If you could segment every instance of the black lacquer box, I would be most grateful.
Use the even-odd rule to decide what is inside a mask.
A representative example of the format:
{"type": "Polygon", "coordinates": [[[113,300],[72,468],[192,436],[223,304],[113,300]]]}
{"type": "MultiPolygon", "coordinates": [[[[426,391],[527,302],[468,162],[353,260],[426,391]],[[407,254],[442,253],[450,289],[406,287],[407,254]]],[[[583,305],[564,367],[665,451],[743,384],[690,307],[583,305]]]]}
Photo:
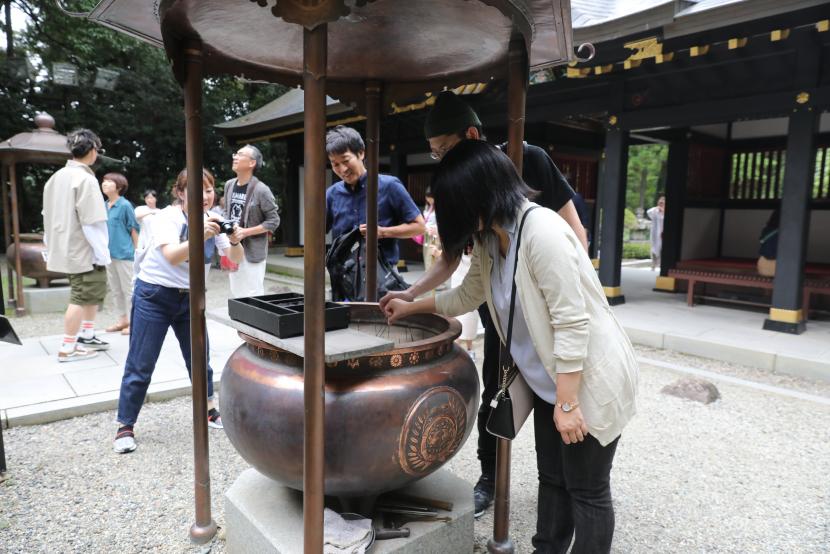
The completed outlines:
{"type": "MultiPolygon", "coordinates": [[[[228,304],[229,315],[231,319],[251,326],[280,338],[287,338],[304,334],[304,295],[295,293],[281,293],[260,296],[229,299],[228,304]]],[[[340,329],[348,327],[350,310],[348,306],[332,302],[325,302],[325,321],[326,331],[340,329]]]]}

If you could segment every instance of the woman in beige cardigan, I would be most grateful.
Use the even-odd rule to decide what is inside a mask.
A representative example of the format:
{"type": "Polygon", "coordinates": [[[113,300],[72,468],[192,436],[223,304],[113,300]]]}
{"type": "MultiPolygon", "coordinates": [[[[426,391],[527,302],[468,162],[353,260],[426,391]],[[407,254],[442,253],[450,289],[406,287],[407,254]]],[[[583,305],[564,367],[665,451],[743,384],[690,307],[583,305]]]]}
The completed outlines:
{"type": "Polygon", "coordinates": [[[520,242],[515,280],[517,290],[510,353],[534,394],[534,421],[539,479],[537,531],[532,540],[538,553],[566,552],[575,534],[572,553],[609,552],[615,523],[610,490],[610,471],[621,431],[635,412],[638,369],[630,342],[610,309],[590,260],[569,225],[553,211],[539,207],[525,199],[535,193],[521,179],[504,153],[482,141],[466,140],[454,147],[439,164],[433,182],[439,234],[449,261],[460,257],[470,234],[475,237],[471,268],[460,287],[409,303],[406,298],[389,296],[380,303],[390,323],[412,314],[437,312],[451,317],[474,310],[485,299],[504,345],[516,255],[516,235],[523,214],[534,207],[527,215],[520,242]]]}

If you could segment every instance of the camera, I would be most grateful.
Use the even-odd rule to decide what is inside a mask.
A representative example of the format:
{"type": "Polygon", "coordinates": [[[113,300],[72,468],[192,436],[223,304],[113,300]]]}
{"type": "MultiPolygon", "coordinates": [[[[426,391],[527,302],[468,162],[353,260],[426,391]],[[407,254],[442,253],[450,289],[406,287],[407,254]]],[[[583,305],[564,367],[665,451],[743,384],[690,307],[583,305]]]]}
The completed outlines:
{"type": "Polygon", "coordinates": [[[222,221],[218,223],[221,232],[227,235],[232,235],[234,232],[234,224],[230,221],[222,221]]]}

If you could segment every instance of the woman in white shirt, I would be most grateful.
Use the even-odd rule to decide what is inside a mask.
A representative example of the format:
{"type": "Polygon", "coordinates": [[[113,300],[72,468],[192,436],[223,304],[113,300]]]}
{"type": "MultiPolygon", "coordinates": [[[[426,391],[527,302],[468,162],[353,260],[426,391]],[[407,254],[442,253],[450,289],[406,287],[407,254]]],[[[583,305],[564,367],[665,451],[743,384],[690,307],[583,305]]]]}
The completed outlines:
{"type": "MultiPolygon", "coordinates": [[[[150,383],[168,328],[172,327],[177,339],[189,374],[191,365],[189,290],[189,236],[187,222],[188,199],[186,191],[188,174],[183,170],[178,176],[173,188],[173,195],[180,201],[156,213],[146,231],[142,233],[136,256],[136,279],[133,296],[130,343],[121,386],[117,418],[119,425],[113,447],[115,452],[126,453],[135,450],[136,446],[133,429],[150,383]]],[[[198,239],[205,244],[205,260],[217,249],[237,262],[241,260],[244,250],[239,243],[231,244],[227,235],[220,233],[219,218],[206,214],[214,202],[214,176],[204,169],[202,202],[205,214],[204,235],[198,239]]],[[[221,418],[213,403],[213,370],[208,363],[208,422],[210,427],[221,428],[221,418]]]]}
{"type": "Polygon", "coordinates": [[[486,301],[504,345],[512,285],[515,278],[516,296],[510,353],[534,395],[534,422],[539,478],[537,529],[532,542],[538,552],[566,552],[575,534],[572,553],[609,553],[615,526],[610,487],[610,471],[621,430],[635,413],[638,368],[630,342],[611,310],[589,258],[572,229],[558,214],[526,200],[535,193],[521,179],[511,162],[500,150],[482,141],[464,140],[448,152],[437,169],[433,181],[439,233],[448,261],[459,259],[471,234],[475,239],[470,268],[460,287],[412,302],[404,293],[390,293],[381,305],[391,323],[412,314],[436,312],[451,316],[467,313],[486,301]],[[516,250],[518,228],[523,216],[527,213],[518,254],[516,250]]]}

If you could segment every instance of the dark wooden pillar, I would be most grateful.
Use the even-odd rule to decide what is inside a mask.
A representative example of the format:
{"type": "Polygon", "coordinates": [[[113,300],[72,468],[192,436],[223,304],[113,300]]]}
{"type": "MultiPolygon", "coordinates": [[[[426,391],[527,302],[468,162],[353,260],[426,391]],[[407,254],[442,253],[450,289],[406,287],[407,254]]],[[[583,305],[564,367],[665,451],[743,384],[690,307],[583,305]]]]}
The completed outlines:
{"type": "Polygon", "coordinates": [[[195,504],[196,520],[190,528],[191,540],[202,545],[211,540],[216,533],[217,527],[211,516],[207,406],[207,341],[205,311],[205,283],[203,238],[204,228],[202,200],[203,196],[202,87],[203,64],[201,44],[192,40],[184,48],[185,69],[184,100],[186,147],[187,191],[189,241],[190,323],[193,431],[194,441],[195,504]]]}
{"type": "Polygon", "coordinates": [[[286,141],[286,154],[287,158],[284,195],[285,203],[281,212],[284,243],[289,247],[298,247],[300,243],[300,220],[299,215],[302,208],[299,201],[299,187],[303,184],[299,183],[299,170],[303,162],[303,142],[298,138],[291,138],[286,141]]]}
{"type": "Polygon", "coordinates": [[[395,144],[390,144],[390,172],[400,180],[408,190],[408,176],[407,153],[395,144]]]}
{"type": "Polygon", "coordinates": [[[327,24],[321,24],[311,30],[303,29],[304,138],[304,244],[305,248],[304,265],[304,354],[304,445],[303,504],[304,538],[303,549],[306,554],[317,554],[323,551],[325,392],[325,325],[324,316],[325,294],[325,196],[326,156],[325,151],[326,109],[327,24]]]}
{"type": "Polygon", "coordinates": [[[802,289],[810,216],[810,203],[814,177],[817,132],[820,113],[810,107],[803,107],[792,114],[789,119],[785,169],[781,207],[778,245],[772,302],[769,317],[764,321],[763,329],[799,334],[805,330],[807,316],[802,305],[802,289]]]}
{"type": "Polygon", "coordinates": [[[599,275],[606,296],[610,305],[617,305],[625,302],[621,287],[621,271],[623,232],[629,136],[629,132],[616,126],[616,118],[612,116],[614,123],[606,132],[605,165],[601,185],[602,191],[599,209],[601,223],[599,275]]]}
{"type": "Polygon", "coordinates": [[[687,184],[689,153],[689,142],[686,129],[684,130],[682,138],[671,143],[669,147],[665,193],[666,203],[662,242],[660,274],[657,278],[655,286],[656,290],[675,291],[675,286],[674,278],[668,277],[668,271],[674,268],[681,256],[683,219],[685,204],[685,193],[687,184]]]}
{"type": "Polygon", "coordinates": [[[364,298],[369,302],[376,302],[377,298],[378,212],[379,147],[380,121],[380,82],[371,81],[366,84],[367,117],[366,124],[366,160],[368,173],[366,187],[366,273],[364,298]]]}
{"type": "MultiPolygon", "coordinates": [[[[2,195],[2,202],[4,233],[4,242],[6,253],[11,241],[11,230],[8,185],[9,166],[3,165],[0,174],[0,188],[2,195]]],[[[7,267],[8,300],[10,305],[14,304],[15,300],[14,294],[13,273],[11,262],[7,257],[6,263],[7,267]]]]}
{"type": "MultiPolygon", "coordinates": [[[[509,43],[508,60],[508,154],[521,176],[523,166],[523,146],[528,78],[528,56],[524,40],[520,35],[514,34],[509,43]]],[[[489,553],[504,554],[512,554],[516,549],[509,536],[510,496],[511,441],[498,437],[496,451],[496,480],[494,500],[494,524],[493,535],[487,545],[489,553]]]]}

